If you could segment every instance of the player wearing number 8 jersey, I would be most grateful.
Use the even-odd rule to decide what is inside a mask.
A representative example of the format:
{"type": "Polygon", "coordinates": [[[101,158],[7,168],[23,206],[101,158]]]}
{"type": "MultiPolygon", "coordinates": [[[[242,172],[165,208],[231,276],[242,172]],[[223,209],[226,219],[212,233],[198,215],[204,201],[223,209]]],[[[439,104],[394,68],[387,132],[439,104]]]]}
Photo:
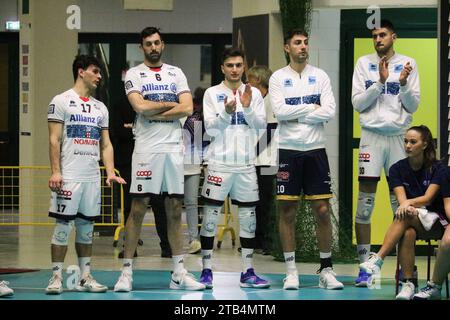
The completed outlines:
{"type": "Polygon", "coordinates": [[[206,287],[195,280],[194,276],[184,268],[183,257],[183,234],[181,228],[181,220],[182,200],[184,192],[184,173],[181,123],[179,119],[192,114],[193,102],[186,78],[181,69],[161,62],[161,56],[164,49],[164,43],[158,28],[148,27],[141,31],[141,42],[140,47],[144,55],[144,62],[128,71],[125,78],[125,90],[130,103],[137,114],[133,128],[135,139],[135,144],[132,160],[132,181],[129,193],[133,196],[131,211],[125,227],[125,243],[122,273],[113,290],[120,292],[127,292],[132,290],[132,269],[133,257],[140,235],[142,223],[151,195],[164,194],[167,219],[168,237],[171,249],[174,268],[170,284],[170,289],[201,290],[206,287]]]}
{"type": "Polygon", "coordinates": [[[56,221],[51,248],[53,275],[46,290],[47,294],[58,294],[62,292],[62,269],[66,253],[69,236],[74,224],[76,228],[76,235],[75,246],[81,271],[81,280],[76,288],[78,291],[105,292],[107,287],[96,282],[90,274],[90,264],[92,248],[93,220],[100,215],[101,195],[100,172],[98,162],[101,154],[106,170],[107,175],[106,184],[110,185],[114,181],[121,183],[126,183],[123,179],[115,175],[114,171],[113,148],[109,138],[108,123],[108,111],[105,105],[91,96],[95,91],[101,79],[99,60],[93,57],[81,55],[76,57],[73,63],[73,73],[75,84],[73,88],[53,98],[48,109],[48,117],[50,156],[52,174],[49,180],[49,186],[52,191],[49,212],[49,216],[54,217],[56,221]]]}

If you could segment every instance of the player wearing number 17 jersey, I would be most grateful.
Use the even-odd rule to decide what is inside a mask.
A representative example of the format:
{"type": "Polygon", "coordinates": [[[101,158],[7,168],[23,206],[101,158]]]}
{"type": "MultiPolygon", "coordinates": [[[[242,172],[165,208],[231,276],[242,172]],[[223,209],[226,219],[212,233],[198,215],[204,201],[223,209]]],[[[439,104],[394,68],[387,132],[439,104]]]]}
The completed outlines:
{"type": "Polygon", "coordinates": [[[108,111],[104,104],[91,96],[97,87],[101,79],[100,64],[96,58],[82,55],[76,57],[73,63],[73,75],[76,83],[73,88],[54,97],[48,108],[48,117],[50,156],[52,174],[49,180],[49,186],[52,191],[50,204],[49,215],[57,220],[52,240],[51,250],[53,274],[46,289],[47,294],[59,294],[63,291],[62,286],[62,269],[67,249],[68,241],[71,230],[75,224],[76,230],[75,246],[81,271],[81,279],[75,290],[93,292],[105,292],[107,287],[96,282],[90,274],[90,264],[92,248],[92,236],[94,219],[100,215],[101,195],[101,189],[99,163],[100,153],[106,169],[107,177],[106,182],[107,186],[113,181],[120,183],[126,183],[123,179],[115,175],[114,170],[113,150],[108,131],[108,111]]]}
{"type": "Polygon", "coordinates": [[[181,228],[181,218],[182,202],[184,191],[184,173],[181,124],[179,119],[192,114],[193,106],[192,96],[189,89],[186,78],[180,68],[162,63],[161,56],[164,49],[164,43],[158,28],[148,27],[141,31],[141,43],[140,47],[144,54],[144,63],[132,68],[127,72],[125,80],[125,90],[130,103],[137,114],[134,125],[135,146],[132,158],[132,181],[129,193],[133,196],[131,211],[125,227],[125,242],[123,266],[121,275],[115,286],[114,290],[118,292],[128,292],[132,290],[132,268],[133,258],[141,231],[142,222],[146,212],[151,195],[164,194],[167,219],[168,237],[171,249],[174,268],[170,284],[170,289],[202,290],[206,287],[195,280],[194,276],[185,270],[183,259],[183,234],[181,228]]]}

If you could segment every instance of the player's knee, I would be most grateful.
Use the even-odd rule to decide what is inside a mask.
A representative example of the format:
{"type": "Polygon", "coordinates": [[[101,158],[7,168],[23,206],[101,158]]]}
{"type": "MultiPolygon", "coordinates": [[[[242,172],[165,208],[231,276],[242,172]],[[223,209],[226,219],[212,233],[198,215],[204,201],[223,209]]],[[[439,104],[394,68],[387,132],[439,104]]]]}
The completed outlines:
{"type": "Polygon", "coordinates": [[[240,224],[240,231],[239,236],[243,238],[255,238],[256,222],[255,207],[240,207],[239,209],[238,207],[238,212],[240,224]]]}
{"type": "Polygon", "coordinates": [[[68,241],[71,231],[73,227],[73,221],[68,221],[57,219],[53,234],[51,243],[55,245],[63,246],[67,246],[68,245],[68,241]]]}
{"type": "Polygon", "coordinates": [[[215,206],[205,206],[204,209],[204,215],[201,228],[200,235],[204,237],[214,237],[216,233],[217,225],[218,220],[219,218],[221,207],[215,206]]]}
{"type": "Polygon", "coordinates": [[[357,209],[356,213],[355,222],[361,224],[370,224],[371,222],[371,217],[373,212],[375,199],[375,194],[371,193],[359,192],[358,198],[357,209]]]}
{"type": "Polygon", "coordinates": [[[450,251],[450,232],[446,231],[448,232],[445,232],[440,242],[439,250],[442,250],[448,252],[450,251]]]}
{"type": "Polygon", "coordinates": [[[417,233],[415,229],[411,227],[405,230],[404,236],[403,236],[406,241],[410,242],[414,242],[416,239],[417,233]]]}
{"type": "Polygon", "coordinates": [[[330,222],[330,212],[329,205],[328,201],[321,201],[320,203],[315,206],[314,210],[316,217],[317,220],[319,224],[326,224],[330,222]]]}
{"type": "Polygon", "coordinates": [[[143,217],[145,214],[147,210],[148,205],[148,201],[147,198],[134,198],[132,202],[132,204],[130,216],[133,216],[138,218],[141,216],[143,217]]]}
{"type": "Polygon", "coordinates": [[[75,242],[77,243],[84,244],[92,244],[94,222],[85,220],[83,219],[76,218],[75,220],[76,234],[76,238],[75,242]]]}

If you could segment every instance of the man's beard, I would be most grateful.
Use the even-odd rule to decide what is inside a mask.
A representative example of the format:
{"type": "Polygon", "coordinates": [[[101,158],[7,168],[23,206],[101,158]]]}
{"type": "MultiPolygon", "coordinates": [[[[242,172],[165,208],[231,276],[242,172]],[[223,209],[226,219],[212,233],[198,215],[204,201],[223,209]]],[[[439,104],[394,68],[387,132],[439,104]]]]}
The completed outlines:
{"type": "Polygon", "coordinates": [[[391,49],[392,45],[388,46],[385,45],[385,46],[381,48],[377,47],[375,47],[375,49],[379,55],[386,55],[389,50],[391,49]]]}
{"type": "Polygon", "coordinates": [[[307,59],[308,61],[309,55],[307,52],[304,56],[297,56],[293,59],[294,61],[294,62],[298,63],[302,63],[306,61],[307,59]]]}
{"type": "Polygon", "coordinates": [[[150,52],[152,53],[146,53],[145,55],[147,60],[151,63],[155,63],[159,62],[161,57],[162,53],[154,52],[150,52]]]}

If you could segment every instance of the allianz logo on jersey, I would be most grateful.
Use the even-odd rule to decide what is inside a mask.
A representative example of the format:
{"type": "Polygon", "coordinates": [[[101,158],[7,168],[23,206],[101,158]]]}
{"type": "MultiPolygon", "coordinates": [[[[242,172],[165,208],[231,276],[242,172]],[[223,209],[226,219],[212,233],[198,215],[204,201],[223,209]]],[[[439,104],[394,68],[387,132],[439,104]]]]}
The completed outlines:
{"type": "Polygon", "coordinates": [[[177,91],[177,87],[175,83],[171,83],[170,85],[166,84],[156,84],[150,83],[142,86],[141,92],[148,91],[169,91],[169,90],[176,94],[177,91]]]}
{"type": "Polygon", "coordinates": [[[100,117],[94,118],[96,117],[89,117],[78,114],[72,114],[70,117],[70,122],[78,122],[95,123],[93,124],[98,123],[101,118],[100,117]]]}

